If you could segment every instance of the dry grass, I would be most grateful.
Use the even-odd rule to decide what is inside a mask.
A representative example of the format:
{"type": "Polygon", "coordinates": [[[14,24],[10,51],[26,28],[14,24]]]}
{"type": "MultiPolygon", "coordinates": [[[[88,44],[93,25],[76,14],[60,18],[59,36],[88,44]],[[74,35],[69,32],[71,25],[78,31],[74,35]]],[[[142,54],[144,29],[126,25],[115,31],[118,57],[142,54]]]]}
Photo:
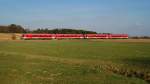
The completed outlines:
{"type": "Polygon", "coordinates": [[[0,40],[11,40],[12,35],[10,34],[8,34],[0,33],[0,40]]]}
{"type": "MultiPolygon", "coordinates": [[[[12,33],[0,33],[0,40],[12,40],[12,33]]],[[[20,38],[21,34],[15,34],[18,40],[20,38]]]]}

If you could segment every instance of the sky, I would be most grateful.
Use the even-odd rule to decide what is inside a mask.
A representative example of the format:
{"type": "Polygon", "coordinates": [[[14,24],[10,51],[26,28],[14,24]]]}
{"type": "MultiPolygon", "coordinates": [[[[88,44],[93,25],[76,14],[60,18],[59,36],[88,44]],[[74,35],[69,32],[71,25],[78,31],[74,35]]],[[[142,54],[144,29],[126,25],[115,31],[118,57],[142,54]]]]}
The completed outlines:
{"type": "Polygon", "coordinates": [[[39,28],[47,28],[51,29],[56,28],[70,28],[79,29],[90,30],[98,32],[120,33],[125,33],[131,35],[149,35],[150,37],[150,0],[0,0],[0,25],[4,25],[15,24],[21,25],[26,28],[34,29],[39,28]]]}

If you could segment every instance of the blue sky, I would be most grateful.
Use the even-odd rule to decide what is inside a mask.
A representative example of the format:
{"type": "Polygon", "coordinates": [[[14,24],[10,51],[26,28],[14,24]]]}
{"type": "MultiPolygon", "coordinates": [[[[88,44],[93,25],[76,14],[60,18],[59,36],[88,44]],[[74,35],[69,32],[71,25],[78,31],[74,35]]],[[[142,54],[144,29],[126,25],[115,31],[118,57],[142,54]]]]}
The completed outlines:
{"type": "Polygon", "coordinates": [[[0,0],[0,11],[1,9],[0,16],[0,25],[8,25],[13,23],[16,24],[24,26],[24,27],[33,29],[40,28],[71,28],[80,29],[91,30],[99,32],[121,33],[127,33],[131,35],[150,35],[150,0],[0,0]]]}

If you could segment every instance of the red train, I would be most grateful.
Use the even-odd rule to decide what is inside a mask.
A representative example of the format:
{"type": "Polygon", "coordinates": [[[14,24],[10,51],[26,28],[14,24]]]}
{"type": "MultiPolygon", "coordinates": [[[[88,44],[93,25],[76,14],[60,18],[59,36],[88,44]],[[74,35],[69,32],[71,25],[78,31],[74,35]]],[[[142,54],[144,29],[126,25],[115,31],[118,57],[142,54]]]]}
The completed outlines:
{"type": "Polygon", "coordinates": [[[128,38],[128,34],[23,34],[21,38],[24,39],[127,39],[128,38]]]}

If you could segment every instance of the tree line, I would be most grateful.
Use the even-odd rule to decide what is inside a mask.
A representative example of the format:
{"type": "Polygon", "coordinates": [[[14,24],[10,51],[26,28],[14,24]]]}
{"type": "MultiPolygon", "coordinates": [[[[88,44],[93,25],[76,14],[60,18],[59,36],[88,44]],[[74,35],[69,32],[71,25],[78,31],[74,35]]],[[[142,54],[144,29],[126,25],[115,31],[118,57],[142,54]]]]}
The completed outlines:
{"type": "Polygon", "coordinates": [[[25,31],[25,30],[22,26],[13,24],[6,26],[0,26],[0,33],[24,33],[25,31]]]}
{"type": "Polygon", "coordinates": [[[90,31],[81,30],[71,29],[64,29],[66,28],[62,29],[54,29],[50,30],[46,28],[47,29],[41,29],[33,30],[32,33],[45,33],[58,34],[96,34],[98,32],[90,31]]]}
{"type": "Polygon", "coordinates": [[[98,32],[90,31],[83,30],[71,29],[65,29],[67,28],[59,29],[58,28],[52,29],[44,28],[40,28],[33,30],[27,29],[19,25],[13,24],[6,26],[0,26],[0,33],[43,33],[58,34],[95,34],[98,32]]]}

